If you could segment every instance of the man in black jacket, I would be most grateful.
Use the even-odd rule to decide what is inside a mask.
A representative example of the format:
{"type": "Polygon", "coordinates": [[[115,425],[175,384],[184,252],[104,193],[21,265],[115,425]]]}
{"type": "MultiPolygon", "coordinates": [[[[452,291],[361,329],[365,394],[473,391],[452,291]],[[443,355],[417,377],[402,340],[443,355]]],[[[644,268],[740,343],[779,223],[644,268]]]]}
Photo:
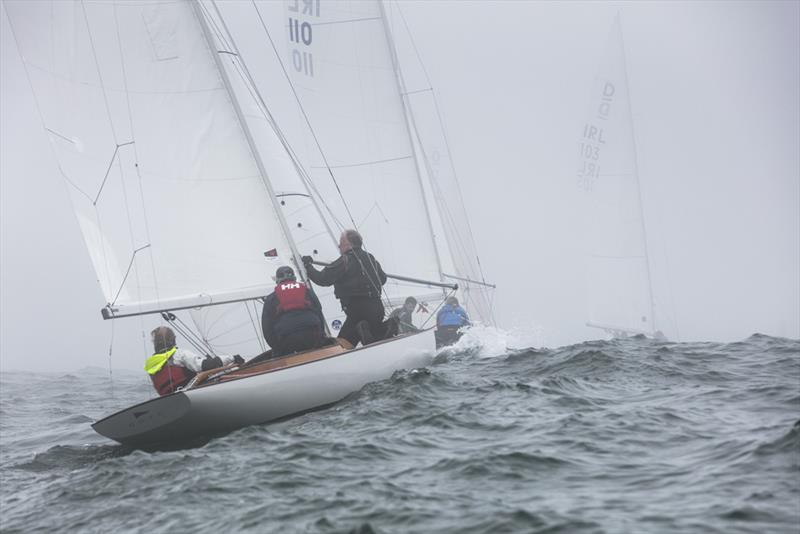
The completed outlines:
{"type": "Polygon", "coordinates": [[[377,260],[370,254],[362,249],[362,237],[356,230],[345,230],[340,237],[339,248],[341,255],[338,259],[321,271],[317,271],[312,265],[313,257],[304,256],[303,261],[310,280],[321,286],[334,286],[334,292],[347,316],[338,337],[347,341],[350,345],[355,346],[360,340],[363,346],[383,337],[386,329],[383,325],[384,309],[381,299],[382,286],[386,283],[386,276],[377,260]]]}
{"type": "Polygon", "coordinates": [[[296,281],[295,273],[290,266],[278,267],[275,277],[276,284],[275,291],[265,298],[262,314],[262,330],[265,339],[272,349],[272,356],[278,356],[308,350],[322,346],[325,342],[324,333],[324,322],[320,302],[314,293],[304,284],[296,281]]]}

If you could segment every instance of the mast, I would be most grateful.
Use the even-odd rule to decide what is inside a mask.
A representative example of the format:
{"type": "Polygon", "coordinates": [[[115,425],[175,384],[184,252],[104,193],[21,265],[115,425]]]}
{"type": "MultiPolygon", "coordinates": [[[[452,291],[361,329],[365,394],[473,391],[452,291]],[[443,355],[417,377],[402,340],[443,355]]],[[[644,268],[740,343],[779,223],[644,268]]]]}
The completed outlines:
{"type": "Polygon", "coordinates": [[[399,96],[401,101],[406,125],[405,129],[413,155],[418,182],[425,210],[428,225],[434,249],[440,280],[444,282],[444,277],[441,259],[441,255],[436,241],[430,209],[422,180],[422,176],[420,164],[414,145],[414,143],[409,126],[414,124],[413,118],[407,104],[405,94],[406,94],[405,85],[399,67],[396,51],[389,27],[384,6],[382,0],[376,0],[379,7],[388,49],[390,54],[399,96]]]}
{"type": "Polygon", "coordinates": [[[653,332],[657,331],[653,295],[647,235],[643,207],[643,201],[639,177],[638,158],[638,150],[636,144],[636,140],[630,94],[630,86],[627,71],[627,63],[623,35],[621,29],[621,20],[619,14],[617,14],[617,21],[623,60],[622,65],[624,76],[627,95],[627,104],[630,118],[631,136],[633,145],[634,173],[639,200],[639,211],[642,228],[648,292],[651,314],[651,322],[653,332]]]}
{"type": "Polygon", "coordinates": [[[290,246],[294,261],[303,281],[307,281],[301,257],[266,172],[265,166],[255,143],[253,136],[232,86],[225,67],[222,63],[207,21],[200,5],[201,0],[192,0],[192,7],[201,27],[218,72],[224,84],[260,174],[263,183],[267,191],[277,216],[283,232],[290,246]]]}

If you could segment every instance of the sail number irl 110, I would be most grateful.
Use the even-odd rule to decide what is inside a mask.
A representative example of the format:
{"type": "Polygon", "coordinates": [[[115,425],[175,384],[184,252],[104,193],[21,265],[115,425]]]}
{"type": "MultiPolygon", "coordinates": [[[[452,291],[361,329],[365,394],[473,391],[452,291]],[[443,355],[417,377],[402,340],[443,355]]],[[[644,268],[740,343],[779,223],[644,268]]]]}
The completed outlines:
{"type": "Polygon", "coordinates": [[[312,49],[313,39],[313,26],[311,21],[320,17],[320,0],[291,0],[287,2],[289,38],[291,61],[293,67],[296,72],[310,77],[314,77],[314,66],[312,49]]]}

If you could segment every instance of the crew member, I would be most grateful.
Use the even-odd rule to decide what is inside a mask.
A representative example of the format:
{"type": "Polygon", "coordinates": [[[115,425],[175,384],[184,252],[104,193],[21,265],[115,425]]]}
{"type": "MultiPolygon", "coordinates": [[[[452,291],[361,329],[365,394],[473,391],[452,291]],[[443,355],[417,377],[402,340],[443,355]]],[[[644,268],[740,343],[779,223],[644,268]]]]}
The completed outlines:
{"type": "Polygon", "coordinates": [[[393,310],[389,316],[389,319],[394,319],[398,321],[398,329],[400,334],[412,332],[417,332],[418,330],[413,323],[413,313],[417,305],[417,299],[410,295],[405,301],[403,306],[393,310]]]}
{"type": "Polygon", "coordinates": [[[324,322],[320,302],[314,293],[303,283],[297,282],[293,269],[288,266],[282,266],[277,269],[275,277],[275,291],[266,297],[262,312],[262,330],[265,339],[272,349],[272,356],[279,356],[320,347],[325,343],[324,322]]]}
{"type": "Polygon", "coordinates": [[[245,363],[239,355],[203,356],[198,355],[188,350],[177,348],[174,331],[165,325],[151,331],[151,336],[154,347],[154,354],[145,361],[145,370],[149,375],[157,392],[162,396],[173,392],[189,383],[196,373],[212,369],[233,363],[245,363]]]}
{"type": "Polygon", "coordinates": [[[438,347],[452,344],[459,340],[461,336],[459,329],[470,324],[469,318],[465,310],[459,304],[457,298],[451,296],[446,299],[445,303],[437,314],[437,328],[435,335],[438,347]]]}
{"type": "Polygon", "coordinates": [[[340,257],[320,272],[313,267],[313,258],[307,255],[302,258],[310,280],[321,286],[334,286],[335,296],[339,299],[346,318],[339,334],[340,343],[346,348],[351,348],[361,341],[362,345],[367,345],[376,339],[383,338],[387,328],[383,325],[384,309],[381,299],[382,286],[386,283],[386,276],[377,260],[362,248],[363,242],[362,237],[356,230],[346,230],[341,234],[339,243],[340,257]]]}

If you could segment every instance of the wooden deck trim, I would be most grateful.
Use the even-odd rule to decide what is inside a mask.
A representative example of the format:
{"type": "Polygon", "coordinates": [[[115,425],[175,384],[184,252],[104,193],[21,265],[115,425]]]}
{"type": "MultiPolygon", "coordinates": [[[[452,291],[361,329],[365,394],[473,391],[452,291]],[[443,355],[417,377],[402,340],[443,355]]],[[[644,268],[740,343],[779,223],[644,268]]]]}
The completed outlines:
{"type": "Polygon", "coordinates": [[[228,373],[211,382],[197,384],[185,392],[230,381],[241,379],[289,368],[307,364],[342,355],[348,353],[367,349],[376,345],[385,344],[406,337],[418,335],[432,329],[428,328],[417,332],[402,334],[398,336],[376,342],[366,346],[359,346],[353,349],[344,349],[339,345],[335,345],[313,350],[281,357],[228,373]]]}

